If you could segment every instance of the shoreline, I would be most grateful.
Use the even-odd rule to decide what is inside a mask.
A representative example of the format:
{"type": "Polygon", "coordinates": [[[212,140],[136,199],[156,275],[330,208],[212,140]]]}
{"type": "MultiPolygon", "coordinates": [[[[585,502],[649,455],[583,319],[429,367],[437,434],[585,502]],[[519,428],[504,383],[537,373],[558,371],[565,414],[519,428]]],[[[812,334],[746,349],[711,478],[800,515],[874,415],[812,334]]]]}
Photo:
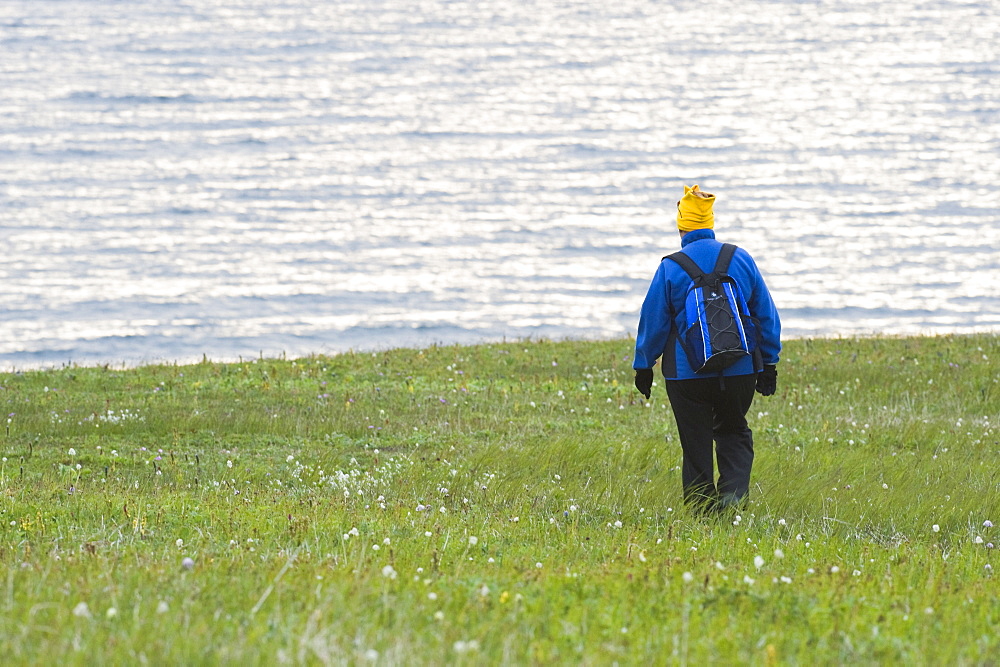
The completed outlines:
{"type": "MultiPolygon", "coordinates": [[[[285,352],[252,356],[237,355],[230,357],[214,358],[204,354],[199,358],[193,356],[186,359],[153,359],[102,361],[96,360],[72,361],[4,366],[0,366],[0,376],[40,372],[54,372],[73,369],[113,369],[125,371],[159,367],[185,367],[208,363],[224,365],[324,358],[334,358],[345,355],[370,354],[386,354],[398,351],[417,351],[436,348],[471,348],[496,345],[545,343],[555,345],[624,342],[634,343],[634,336],[618,338],[597,337],[593,338],[512,338],[485,339],[479,342],[437,342],[425,345],[376,346],[369,348],[353,348],[329,352],[315,352],[290,356],[285,352]]],[[[939,332],[903,333],[868,333],[807,335],[782,337],[782,345],[796,341],[855,341],[872,340],[937,339],[951,337],[983,336],[989,338],[1000,338],[1000,329],[979,329],[973,327],[939,332]]]]}

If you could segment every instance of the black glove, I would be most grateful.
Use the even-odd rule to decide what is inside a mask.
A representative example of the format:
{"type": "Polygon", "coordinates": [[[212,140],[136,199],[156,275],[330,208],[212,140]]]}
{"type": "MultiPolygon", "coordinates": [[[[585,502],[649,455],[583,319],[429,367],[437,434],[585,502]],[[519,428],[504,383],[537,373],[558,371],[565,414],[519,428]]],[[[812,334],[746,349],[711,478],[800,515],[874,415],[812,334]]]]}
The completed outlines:
{"type": "Polygon", "coordinates": [[[651,388],[653,380],[653,370],[651,369],[637,369],[635,373],[635,386],[639,392],[649,399],[651,395],[651,388]]]}
{"type": "Polygon", "coordinates": [[[771,396],[776,392],[777,374],[776,366],[772,365],[765,365],[762,371],[758,373],[756,385],[756,391],[764,396],[771,396]]]}

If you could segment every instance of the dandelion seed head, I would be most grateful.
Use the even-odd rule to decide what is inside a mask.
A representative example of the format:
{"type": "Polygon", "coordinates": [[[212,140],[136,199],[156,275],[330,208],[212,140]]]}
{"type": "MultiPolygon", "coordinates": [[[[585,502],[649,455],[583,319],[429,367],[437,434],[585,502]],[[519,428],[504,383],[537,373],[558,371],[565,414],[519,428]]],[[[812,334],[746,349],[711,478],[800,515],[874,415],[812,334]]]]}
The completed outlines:
{"type": "Polygon", "coordinates": [[[475,652],[479,650],[480,646],[478,640],[472,640],[466,641],[460,640],[453,643],[453,650],[457,653],[464,653],[475,652]]]}

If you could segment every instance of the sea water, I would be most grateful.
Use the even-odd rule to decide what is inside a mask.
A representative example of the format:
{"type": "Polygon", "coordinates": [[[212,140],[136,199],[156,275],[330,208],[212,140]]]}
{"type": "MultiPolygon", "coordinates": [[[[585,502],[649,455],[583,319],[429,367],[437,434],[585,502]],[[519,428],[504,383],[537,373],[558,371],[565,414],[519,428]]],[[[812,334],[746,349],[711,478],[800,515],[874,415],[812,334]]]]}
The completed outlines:
{"type": "Polygon", "coordinates": [[[752,252],[781,311],[787,336],[1000,330],[1000,12],[995,2],[864,0],[774,1],[534,0],[183,0],[3,0],[0,17],[0,365],[17,368],[74,363],[125,363],[306,354],[505,339],[625,337],[635,331],[640,304],[660,258],[678,247],[674,209],[685,182],[716,193],[717,234],[752,252]]]}

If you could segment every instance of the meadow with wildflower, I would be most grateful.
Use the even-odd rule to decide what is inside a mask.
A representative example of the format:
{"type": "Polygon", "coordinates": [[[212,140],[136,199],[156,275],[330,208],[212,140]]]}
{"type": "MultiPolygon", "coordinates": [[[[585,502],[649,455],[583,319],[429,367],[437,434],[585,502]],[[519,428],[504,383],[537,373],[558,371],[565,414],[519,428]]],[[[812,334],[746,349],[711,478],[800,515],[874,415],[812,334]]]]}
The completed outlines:
{"type": "Polygon", "coordinates": [[[171,663],[176,664],[692,663],[904,662],[910,664],[988,664],[1000,654],[1000,600],[997,579],[1000,508],[1000,336],[984,334],[934,337],[795,340],[785,346],[776,397],[757,398],[751,415],[757,449],[751,503],[740,513],[707,520],[687,512],[680,503],[680,451],[661,381],[647,402],[632,388],[631,341],[506,343],[223,363],[58,369],[0,375],[0,399],[6,420],[0,467],[0,548],[6,571],[0,602],[0,659],[5,664],[171,663]]]}

